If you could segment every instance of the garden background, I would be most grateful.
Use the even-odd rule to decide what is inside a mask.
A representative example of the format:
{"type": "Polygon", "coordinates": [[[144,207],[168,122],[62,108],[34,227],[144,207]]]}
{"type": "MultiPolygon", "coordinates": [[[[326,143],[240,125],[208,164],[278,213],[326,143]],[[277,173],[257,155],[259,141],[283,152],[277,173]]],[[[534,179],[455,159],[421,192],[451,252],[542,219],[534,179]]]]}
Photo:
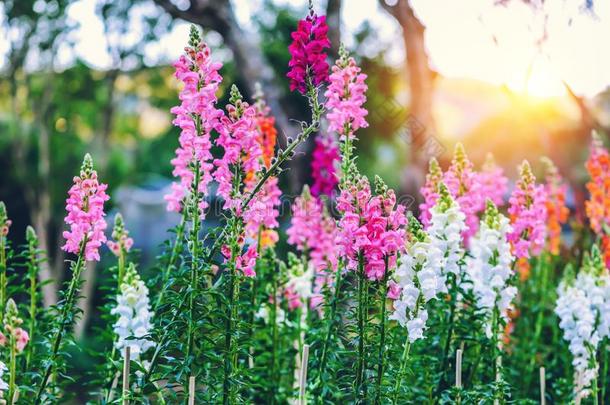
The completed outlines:
{"type": "MultiPolygon", "coordinates": [[[[172,126],[170,108],[176,104],[178,88],[171,64],[182,52],[191,22],[201,26],[216,58],[224,62],[221,105],[228,100],[228,84],[237,83],[249,100],[256,90],[254,84],[259,81],[277,122],[280,145],[299,128],[290,118],[307,119],[307,101],[287,89],[290,34],[307,8],[306,1],[245,0],[4,0],[0,6],[0,200],[5,201],[13,224],[10,235],[14,247],[25,243],[25,226],[32,223],[49,258],[42,271],[55,280],[66,279],[65,252],[61,251],[65,196],[85,152],[91,152],[101,177],[109,184],[110,212],[121,211],[142,258],[140,270],[144,275],[167,235],[165,230],[178,223],[179,215],[166,212],[163,197],[171,182],[171,160],[178,142],[178,129],[172,126]]],[[[364,174],[381,176],[413,210],[430,156],[447,166],[455,143],[462,142],[475,165],[481,165],[489,150],[513,180],[518,162],[528,158],[537,174],[543,172],[539,156],[550,156],[571,184],[567,201],[577,220],[583,217],[585,163],[592,128],[603,132],[610,127],[610,57],[601,46],[610,33],[610,4],[585,0],[546,1],[328,0],[315,5],[328,16],[333,59],[338,54],[337,44],[344,41],[367,75],[369,127],[359,131],[358,164],[364,174]]],[[[95,328],[100,322],[96,299],[112,255],[106,251],[100,263],[88,263],[81,306],[85,312],[74,328],[84,351],[74,351],[73,364],[87,365],[88,350],[96,350],[95,328]]],[[[291,201],[311,179],[309,167],[313,141],[312,137],[280,179],[285,201],[291,201]]],[[[47,305],[56,302],[58,282],[44,286],[44,300],[47,305]]],[[[287,202],[281,215],[288,218],[287,202]]]]}

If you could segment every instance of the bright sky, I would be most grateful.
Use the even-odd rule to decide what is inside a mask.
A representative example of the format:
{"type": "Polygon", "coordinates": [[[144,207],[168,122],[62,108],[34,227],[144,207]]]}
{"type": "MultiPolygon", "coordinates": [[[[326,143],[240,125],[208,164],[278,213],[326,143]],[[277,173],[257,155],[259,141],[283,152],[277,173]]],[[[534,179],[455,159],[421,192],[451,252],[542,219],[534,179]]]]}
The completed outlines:
{"type": "MultiPolygon", "coordinates": [[[[536,96],[552,96],[563,94],[562,80],[567,82],[577,93],[592,96],[610,86],[610,52],[602,48],[610,34],[610,1],[595,1],[594,15],[580,9],[585,0],[564,0],[546,1],[536,11],[519,0],[513,0],[508,7],[494,6],[495,0],[411,0],[416,12],[426,26],[426,43],[433,67],[444,76],[474,78],[497,84],[504,84],[517,91],[525,91],[536,96]],[[539,46],[535,45],[544,34],[545,18],[548,38],[539,46]]],[[[341,31],[348,46],[352,43],[352,36],[367,19],[374,29],[378,39],[368,45],[368,52],[375,52],[370,46],[383,46],[389,48],[388,59],[391,63],[399,64],[404,54],[396,24],[380,7],[377,0],[344,0],[341,31]]],[[[66,47],[59,52],[60,63],[67,66],[74,58],[74,52],[92,66],[103,68],[108,67],[111,61],[105,50],[102,24],[95,14],[96,0],[79,0],[69,8],[69,15],[81,25],[73,34],[76,44],[74,51],[66,47]]],[[[177,24],[171,33],[148,45],[145,58],[148,64],[165,63],[180,54],[187,36],[188,24],[177,24]]],[[[233,0],[239,21],[249,30],[254,30],[250,16],[260,12],[262,0],[233,0]]],[[[133,36],[139,35],[138,23],[141,17],[155,10],[147,3],[132,10],[133,36]]],[[[278,3],[304,7],[306,0],[274,0],[278,3]]],[[[0,55],[6,52],[6,44],[0,43],[0,55]]]]}

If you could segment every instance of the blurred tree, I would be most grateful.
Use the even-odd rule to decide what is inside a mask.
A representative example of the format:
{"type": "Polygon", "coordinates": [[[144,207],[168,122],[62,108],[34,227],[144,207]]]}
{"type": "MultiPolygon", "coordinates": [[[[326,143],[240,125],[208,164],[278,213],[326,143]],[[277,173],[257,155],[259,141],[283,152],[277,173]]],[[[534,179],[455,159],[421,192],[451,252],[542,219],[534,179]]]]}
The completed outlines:
{"type": "MultiPolygon", "coordinates": [[[[59,45],[68,43],[66,35],[69,30],[65,11],[71,0],[10,0],[3,3],[5,17],[2,21],[3,29],[7,34],[8,55],[6,67],[9,84],[10,109],[11,113],[10,125],[12,138],[13,156],[17,164],[13,175],[18,178],[23,186],[31,220],[37,230],[41,247],[52,254],[48,230],[51,214],[51,204],[49,187],[51,167],[50,150],[50,136],[48,122],[50,111],[50,97],[53,89],[54,64],[59,45]],[[39,71],[45,72],[45,81],[39,92],[33,92],[33,77],[25,66],[29,63],[39,71]],[[29,154],[33,151],[38,154],[37,159],[29,159],[29,154]],[[38,133],[33,137],[33,130],[38,133]]],[[[46,261],[41,264],[40,276],[43,290],[44,303],[47,307],[57,301],[56,285],[47,281],[55,279],[50,262],[46,261]]]]}
{"type": "Polygon", "coordinates": [[[409,0],[379,0],[379,4],[395,19],[402,28],[403,39],[406,57],[405,64],[410,91],[410,117],[407,121],[410,140],[410,164],[405,172],[405,191],[412,196],[419,196],[418,190],[422,187],[427,164],[427,157],[422,151],[428,137],[434,133],[435,127],[432,111],[435,72],[430,69],[428,55],[425,47],[424,38],[425,27],[415,14],[409,0]]]}

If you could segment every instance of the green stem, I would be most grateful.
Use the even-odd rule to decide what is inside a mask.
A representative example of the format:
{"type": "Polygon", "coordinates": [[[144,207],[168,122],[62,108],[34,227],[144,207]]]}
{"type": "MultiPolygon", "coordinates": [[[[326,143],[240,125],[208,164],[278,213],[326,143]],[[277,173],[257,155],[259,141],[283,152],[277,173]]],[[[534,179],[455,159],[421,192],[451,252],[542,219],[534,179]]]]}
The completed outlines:
{"type": "Polygon", "coordinates": [[[161,290],[157,298],[154,308],[155,311],[161,305],[164,294],[167,289],[167,284],[171,273],[174,268],[177,259],[180,251],[181,243],[184,233],[185,226],[186,220],[186,212],[188,211],[183,209],[182,212],[181,222],[176,229],[176,235],[169,260],[163,272],[161,290]]]}
{"type": "Polygon", "coordinates": [[[7,299],[6,292],[7,277],[6,276],[7,269],[6,240],[5,236],[0,236],[0,309],[1,307],[0,316],[0,324],[3,322],[4,318],[6,303],[7,299]]]}
{"type": "MultiPolygon", "coordinates": [[[[36,325],[37,307],[37,274],[36,251],[30,248],[29,254],[30,256],[29,282],[30,286],[29,293],[30,297],[29,314],[29,333],[30,341],[34,343],[36,325]]],[[[26,361],[26,371],[29,367],[29,366],[33,352],[34,344],[32,343],[27,346],[26,361]]]]}
{"type": "Polygon", "coordinates": [[[361,251],[358,255],[358,309],[357,313],[358,331],[358,351],[356,372],[355,389],[356,397],[360,398],[363,381],[364,365],[364,303],[365,299],[364,294],[364,262],[361,251]]]}
{"type": "Polygon", "coordinates": [[[78,294],[81,274],[85,264],[84,253],[87,242],[87,237],[81,243],[80,250],[77,261],[74,266],[72,277],[69,286],[67,295],[61,311],[57,330],[54,336],[50,355],[47,359],[48,363],[42,376],[42,380],[38,389],[34,403],[37,405],[40,404],[50,376],[55,366],[55,362],[59,353],[59,350],[66,330],[69,325],[68,318],[73,308],[75,299],[78,294]]]}
{"type": "Polygon", "coordinates": [[[9,394],[8,402],[10,405],[14,404],[15,397],[16,391],[16,375],[17,371],[16,356],[17,352],[16,347],[16,339],[11,332],[10,341],[10,357],[9,394]]]}
{"type": "Polygon", "coordinates": [[[609,341],[607,337],[602,345],[602,353],[601,358],[603,362],[602,372],[601,379],[601,405],[605,404],[606,391],[607,387],[607,380],[609,365],[608,345],[609,341]]]}
{"type": "Polygon", "coordinates": [[[445,381],[446,371],[448,368],[449,354],[453,337],[455,316],[456,316],[457,296],[457,283],[455,275],[450,275],[451,279],[451,286],[450,295],[451,293],[450,312],[447,323],[448,327],[447,336],[444,347],[439,380],[436,391],[436,395],[438,398],[445,387],[445,381]]]}
{"type": "Polygon", "coordinates": [[[323,343],[322,347],[320,365],[318,373],[318,378],[322,379],[325,371],[328,354],[328,349],[332,335],[333,329],[335,322],[336,312],[338,304],[340,291],[341,287],[342,277],[342,266],[338,266],[336,273],[336,280],[335,287],[332,298],[331,303],[330,313],[327,321],[326,334],[323,343]]]}
{"type": "Polygon", "coordinates": [[[493,362],[492,367],[495,380],[494,392],[493,394],[495,402],[500,400],[498,386],[502,379],[501,370],[501,364],[502,358],[499,347],[499,317],[499,313],[497,305],[495,303],[492,318],[492,356],[493,362]]]}
{"type": "Polygon", "coordinates": [[[378,352],[378,362],[377,385],[375,404],[381,404],[382,392],[382,385],[384,366],[384,355],[386,331],[386,299],[388,292],[388,276],[389,272],[388,265],[388,257],[385,257],[385,270],[383,279],[382,294],[380,301],[379,321],[380,325],[380,340],[378,352]]]}
{"type": "Polygon", "coordinates": [[[398,375],[396,379],[393,391],[392,404],[397,404],[400,388],[403,379],[406,372],[411,344],[410,339],[405,342],[403,353],[401,359],[400,367],[398,375]]]}
{"type": "Polygon", "coordinates": [[[276,375],[278,369],[277,364],[277,350],[279,334],[277,323],[277,298],[278,282],[274,271],[273,278],[273,296],[271,317],[272,327],[272,341],[271,364],[271,372],[272,384],[270,384],[271,393],[270,400],[271,405],[275,405],[276,395],[276,388],[279,384],[279,380],[276,375]]]}
{"type": "MultiPolygon", "coordinates": [[[[190,285],[188,295],[189,304],[188,309],[189,316],[188,321],[187,348],[184,362],[189,363],[193,350],[194,328],[194,294],[197,289],[198,277],[199,236],[200,219],[199,200],[200,193],[197,191],[199,186],[200,178],[200,165],[198,161],[195,166],[195,174],[192,188],[193,192],[193,199],[191,204],[192,216],[191,247],[192,245],[191,260],[190,285]]],[[[189,375],[193,375],[192,370],[189,375]]],[[[188,379],[189,376],[184,377],[188,379]]]]}
{"type": "MultiPolygon", "coordinates": [[[[223,404],[227,405],[235,403],[235,386],[231,381],[236,373],[237,367],[237,349],[233,335],[238,313],[239,287],[239,283],[235,260],[232,260],[230,264],[229,292],[229,303],[227,310],[225,325],[225,343],[224,366],[223,393],[223,404]]],[[[235,240],[232,240],[231,253],[231,257],[234,258],[239,254],[239,246],[235,240]]],[[[236,236],[235,227],[235,219],[231,227],[233,230],[232,234],[236,236]]]]}

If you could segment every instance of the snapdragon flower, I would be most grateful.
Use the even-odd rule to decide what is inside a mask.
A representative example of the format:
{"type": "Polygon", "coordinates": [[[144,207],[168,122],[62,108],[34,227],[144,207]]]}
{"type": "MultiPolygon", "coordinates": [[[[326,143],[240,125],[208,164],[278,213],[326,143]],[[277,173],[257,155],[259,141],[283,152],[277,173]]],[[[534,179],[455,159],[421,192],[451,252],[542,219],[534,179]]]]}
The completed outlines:
{"type": "Polygon", "coordinates": [[[288,280],[283,289],[283,294],[288,304],[288,308],[292,311],[296,309],[306,306],[308,301],[313,294],[312,285],[312,281],[314,273],[313,267],[310,262],[306,267],[303,262],[291,254],[289,257],[289,263],[288,280]]]}
{"type": "Polygon", "coordinates": [[[4,399],[4,394],[7,390],[8,392],[9,387],[8,383],[4,381],[4,376],[8,370],[7,366],[4,362],[0,361],[0,399],[1,401],[3,397],[4,399]]]}
{"type": "Polygon", "coordinates": [[[326,49],[330,48],[330,42],[327,35],[328,29],[325,16],[317,16],[310,4],[310,10],[308,16],[298,22],[297,30],[291,33],[291,37],[293,41],[288,48],[291,55],[291,59],[289,63],[290,70],[287,75],[290,80],[290,91],[297,90],[303,94],[307,93],[309,81],[314,87],[323,83],[328,80],[328,67],[326,49]]]}
{"type": "Polygon", "coordinates": [[[508,234],[508,238],[512,245],[514,255],[518,258],[528,258],[532,255],[538,255],[545,246],[546,236],[546,221],[547,217],[546,200],[547,198],[544,186],[536,184],[536,180],[527,161],[524,161],[519,169],[520,173],[520,178],[517,182],[516,186],[509,200],[510,204],[508,211],[511,219],[512,231],[508,234]]]}
{"type": "MultiPolygon", "coordinates": [[[[231,89],[230,103],[227,107],[228,116],[223,116],[221,120],[221,126],[217,143],[223,150],[222,158],[214,160],[215,170],[213,176],[218,184],[217,194],[224,199],[224,209],[233,210],[237,216],[243,216],[244,213],[240,211],[241,205],[245,191],[242,186],[248,172],[258,172],[262,166],[262,150],[261,145],[258,141],[259,134],[257,129],[255,108],[243,100],[241,94],[234,84],[231,89]],[[242,178],[234,179],[235,172],[242,178]]],[[[250,202],[255,203],[256,198],[250,202]]]]}
{"type": "Polygon", "coordinates": [[[323,297],[322,293],[325,286],[332,286],[334,279],[333,274],[337,267],[337,248],[335,244],[336,234],[336,224],[334,219],[329,215],[321,201],[310,193],[309,188],[305,186],[301,195],[295,199],[292,208],[291,224],[287,231],[288,243],[293,245],[300,251],[308,254],[315,274],[314,279],[314,291],[310,305],[314,308],[321,310],[321,304],[323,297]]]}
{"type": "Polygon", "coordinates": [[[168,204],[166,210],[180,212],[183,208],[185,199],[196,193],[200,194],[199,207],[202,217],[207,206],[206,196],[208,192],[208,186],[212,179],[211,131],[219,128],[222,111],[216,108],[217,94],[222,78],[218,72],[222,65],[212,61],[210,49],[201,39],[199,33],[196,28],[192,25],[189,46],[185,48],[185,54],[174,64],[176,78],[181,81],[184,87],[179,95],[180,105],[172,108],[171,112],[177,117],[172,121],[174,125],[180,128],[179,146],[176,150],[176,156],[171,162],[174,167],[172,174],[180,180],[171,184],[171,192],[164,197],[168,204]],[[196,172],[200,173],[196,191],[193,189],[195,180],[196,172]]]}
{"type": "Polygon", "coordinates": [[[547,221],[548,248],[551,254],[558,255],[560,250],[561,236],[561,226],[567,222],[569,214],[569,210],[566,204],[566,199],[567,187],[557,168],[550,159],[544,157],[543,161],[546,167],[546,181],[544,186],[547,197],[546,201],[547,221]]]}
{"type": "Polygon", "coordinates": [[[115,256],[119,256],[120,254],[129,252],[133,244],[133,239],[129,237],[129,232],[125,227],[122,215],[119,212],[115,215],[113,231],[111,236],[114,240],[107,242],[107,246],[115,256]]]}
{"type": "Polygon", "coordinates": [[[394,192],[381,184],[381,179],[376,178],[379,195],[372,196],[369,181],[363,176],[356,176],[353,181],[343,190],[337,200],[337,208],[341,214],[338,226],[337,243],[340,256],[346,258],[346,269],[351,270],[356,270],[360,253],[364,261],[364,270],[366,277],[370,280],[382,280],[385,274],[387,261],[387,270],[391,271],[396,265],[397,255],[401,249],[405,234],[404,226],[406,222],[404,206],[397,204],[394,192]]]}
{"type": "Polygon", "coordinates": [[[462,232],[464,243],[467,247],[471,237],[476,234],[479,222],[478,213],[484,209],[485,204],[479,181],[479,176],[473,169],[473,164],[468,158],[462,144],[458,143],[455,148],[453,159],[449,168],[443,177],[443,181],[458,204],[465,217],[466,228],[462,232]]]}
{"type": "Polygon", "coordinates": [[[354,59],[350,57],[343,47],[340,48],[340,56],[336,63],[332,68],[332,73],[329,78],[330,83],[325,94],[327,100],[325,105],[328,110],[327,117],[329,124],[329,131],[333,131],[339,134],[341,140],[350,139],[354,137],[354,133],[360,128],[365,128],[369,126],[366,120],[367,111],[363,106],[366,101],[366,96],[367,86],[365,83],[366,76],[357,65],[354,59]]]}
{"type": "Polygon", "coordinates": [[[590,177],[590,181],[585,185],[590,194],[589,198],[585,203],[586,214],[589,219],[590,225],[592,229],[596,234],[601,235],[605,233],[605,228],[610,227],[610,155],[608,151],[604,146],[601,138],[598,134],[593,132],[589,158],[586,163],[586,168],[590,177]]]}
{"type": "Polygon", "coordinates": [[[500,329],[493,330],[492,318],[494,311],[506,322],[508,322],[508,313],[512,301],[517,293],[517,289],[509,284],[510,278],[515,274],[512,269],[513,257],[510,244],[506,238],[511,229],[508,218],[501,214],[493,202],[488,199],[485,214],[481,221],[479,230],[476,236],[471,239],[470,250],[470,256],[466,259],[468,276],[472,283],[472,289],[476,299],[476,307],[483,313],[485,321],[485,330],[487,337],[491,338],[494,333],[499,335],[500,329]]]}
{"type": "Polygon", "coordinates": [[[62,249],[70,253],[79,254],[84,243],[84,259],[90,261],[100,261],[99,249],[106,240],[104,232],[107,226],[104,217],[104,202],[110,199],[106,193],[107,185],[98,181],[97,173],[93,168],[93,163],[90,155],[86,153],[81,168],[80,175],[73,178],[74,184],[68,192],[69,197],[66,201],[66,209],[68,213],[64,220],[70,227],[70,231],[63,231],[63,237],[67,240],[62,249]]]}
{"type": "Polygon", "coordinates": [[[442,266],[443,256],[441,251],[431,242],[429,237],[415,218],[409,218],[409,236],[405,252],[400,259],[400,263],[391,282],[392,287],[390,290],[393,297],[397,297],[393,303],[393,311],[389,318],[398,321],[400,325],[408,329],[408,338],[411,343],[423,337],[428,317],[426,305],[429,301],[436,298],[439,293],[445,290],[444,277],[442,273],[442,266]]]}
{"type": "Polygon", "coordinates": [[[465,252],[462,243],[462,237],[467,227],[465,223],[466,216],[462,211],[458,202],[452,197],[444,183],[439,184],[438,198],[435,204],[430,211],[430,223],[427,229],[429,236],[431,245],[435,246],[441,254],[441,265],[443,277],[443,281],[446,281],[447,276],[451,273],[455,275],[457,281],[461,280],[462,274],[461,265],[465,252]]]}
{"type": "Polygon", "coordinates": [[[145,284],[140,278],[134,265],[130,264],[126,272],[120,287],[120,293],[117,297],[117,306],[111,310],[111,314],[119,316],[113,329],[116,336],[115,347],[125,356],[125,347],[129,346],[132,359],[139,362],[141,357],[146,351],[155,346],[155,344],[148,336],[152,329],[152,320],[153,314],[150,310],[149,295],[149,291],[145,284]]]}
{"type": "Polygon", "coordinates": [[[312,156],[312,161],[311,166],[313,183],[312,184],[311,191],[314,196],[319,196],[323,194],[331,196],[338,183],[338,163],[340,159],[339,150],[335,140],[329,135],[319,135],[315,141],[315,147],[312,156]]]}

